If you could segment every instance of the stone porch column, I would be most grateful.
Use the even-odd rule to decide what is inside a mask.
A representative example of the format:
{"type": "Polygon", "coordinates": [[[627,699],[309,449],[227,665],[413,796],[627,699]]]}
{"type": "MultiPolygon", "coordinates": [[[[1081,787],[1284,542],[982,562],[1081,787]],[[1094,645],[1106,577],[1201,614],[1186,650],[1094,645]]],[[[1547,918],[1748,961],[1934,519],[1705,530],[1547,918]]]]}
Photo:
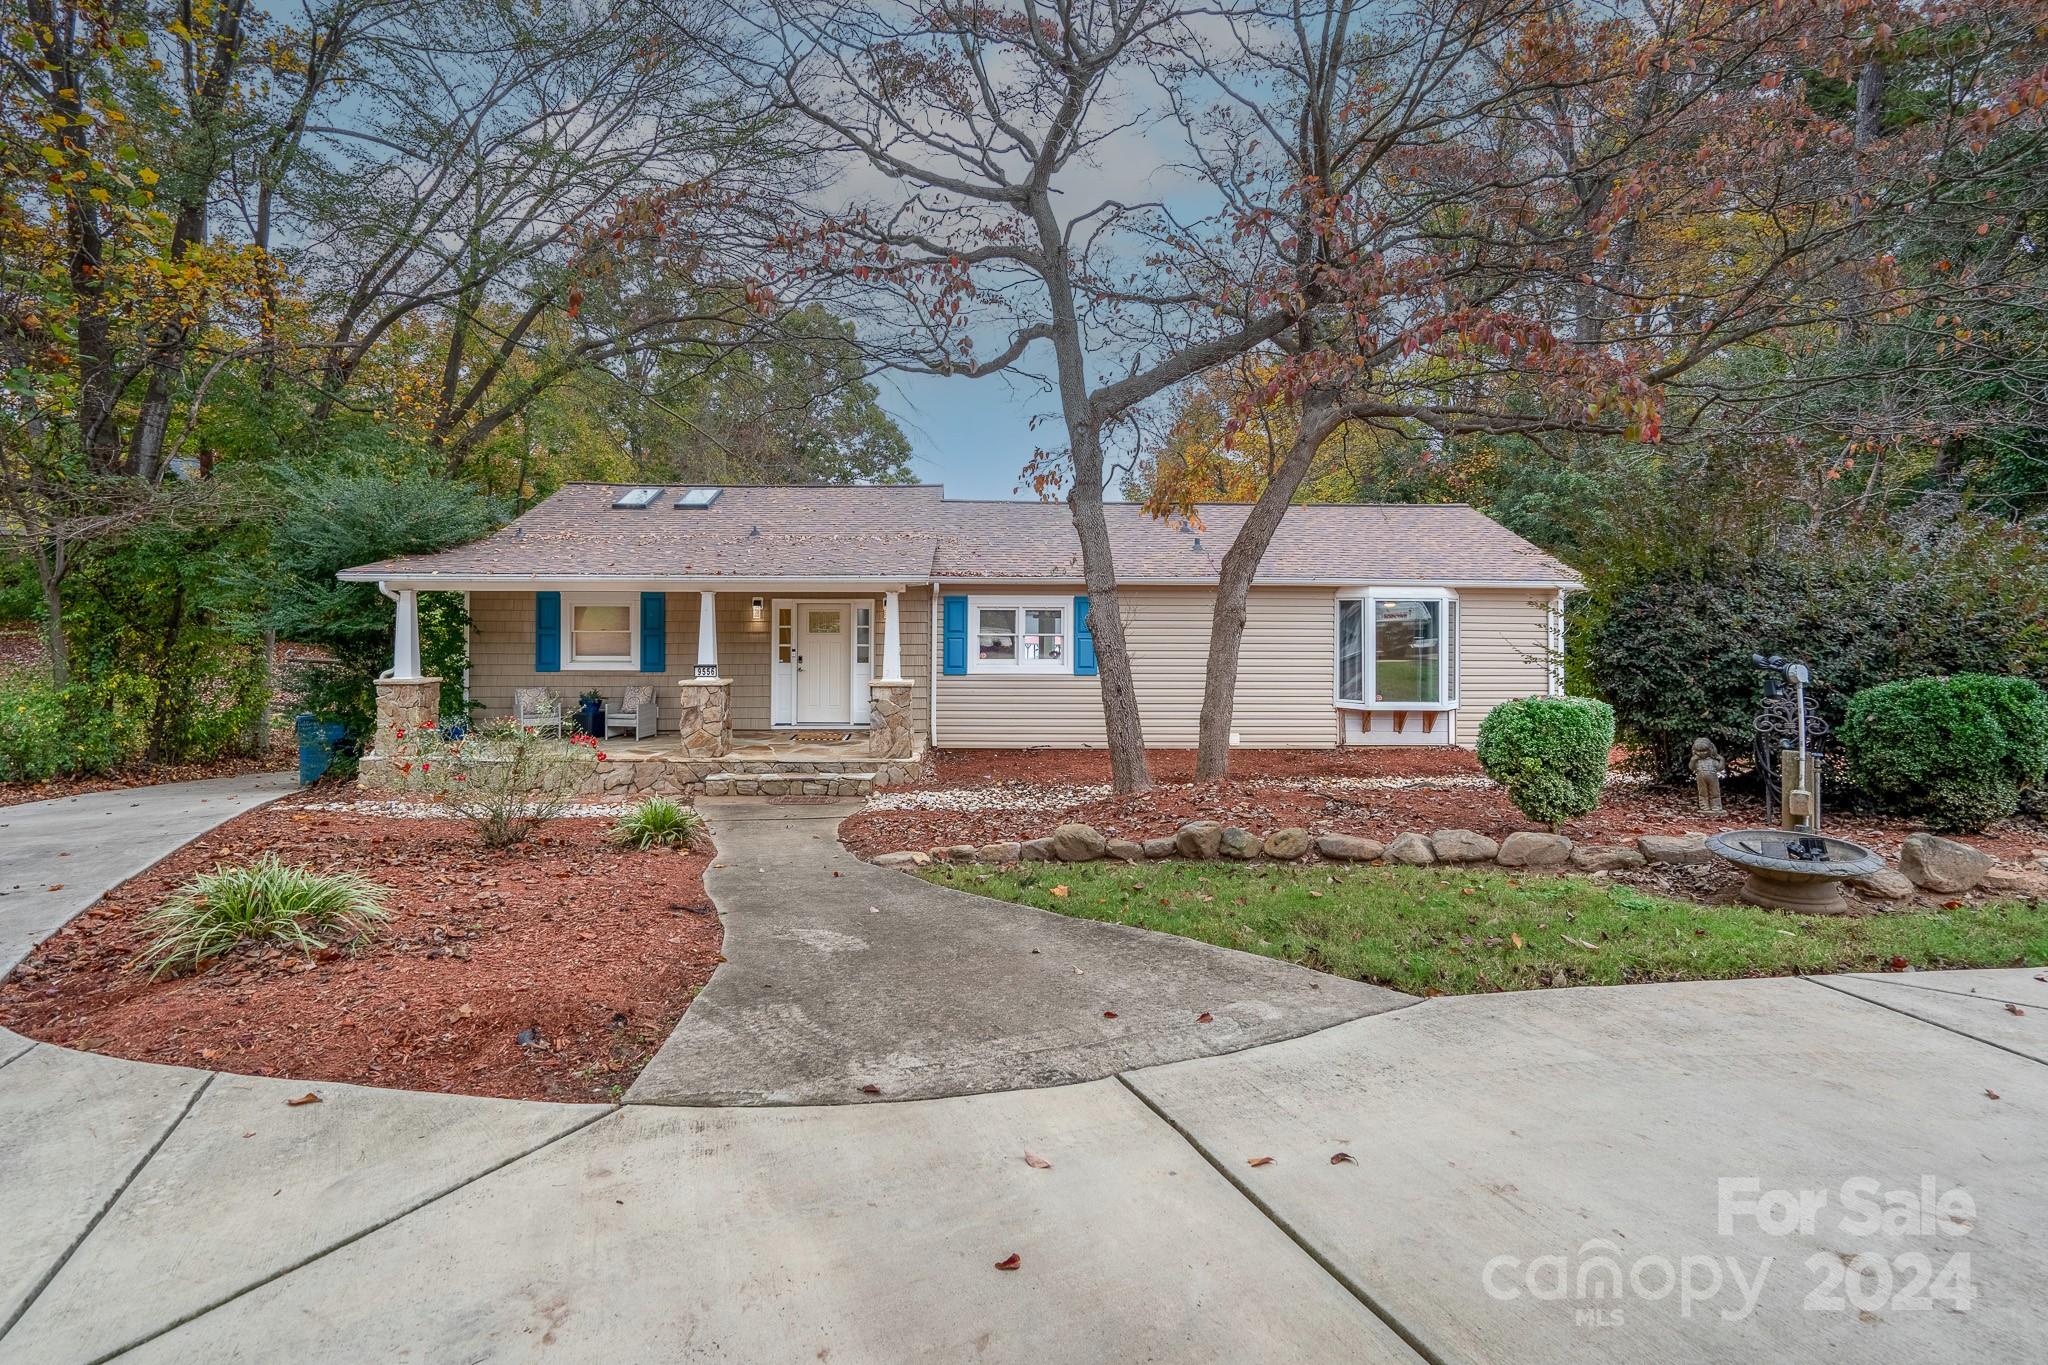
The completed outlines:
{"type": "Polygon", "coordinates": [[[441,680],[433,677],[390,678],[376,680],[376,723],[371,752],[361,761],[358,780],[366,787],[379,788],[395,785],[391,780],[390,758],[405,741],[398,738],[400,730],[410,735],[414,730],[438,726],[441,680]]]}
{"type": "Polygon", "coordinates": [[[877,679],[870,683],[869,755],[878,758],[909,758],[915,751],[914,719],[912,705],[913,685],[909,680],[877,679]]]}
{"type": "Polygon", "coordinates": [[[692,756],[721,757],[730,750],[732,738],[731,707],[732,680],[714,677],[692,677],[678,680],[681,749],[692,756]]]}

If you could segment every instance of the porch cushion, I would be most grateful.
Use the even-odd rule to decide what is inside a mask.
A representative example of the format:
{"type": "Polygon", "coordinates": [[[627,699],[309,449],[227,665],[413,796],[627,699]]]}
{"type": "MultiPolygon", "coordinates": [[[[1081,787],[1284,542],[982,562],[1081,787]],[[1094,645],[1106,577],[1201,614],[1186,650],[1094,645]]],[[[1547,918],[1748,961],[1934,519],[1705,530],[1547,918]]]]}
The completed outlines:
{"type": "Polygon", "coordinates": [[[657,689],[650,685],[629,685],[623,689],[622,701],[613,709],[616,713],[626,715],[638,715],[643,709],[651,713],[657,706],[657,689]]]}

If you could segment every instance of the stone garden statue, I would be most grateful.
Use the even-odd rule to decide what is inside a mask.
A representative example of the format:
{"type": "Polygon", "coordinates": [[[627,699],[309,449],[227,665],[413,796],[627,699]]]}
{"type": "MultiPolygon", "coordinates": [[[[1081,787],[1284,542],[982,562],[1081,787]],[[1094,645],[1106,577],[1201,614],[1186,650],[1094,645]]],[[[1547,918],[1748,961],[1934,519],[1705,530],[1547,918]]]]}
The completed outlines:
{"type": "Polygon", "coordinates": [[[1721,782],[1726,770],[1726,765],[1713,742],[1704,736],[1692,742],[1689,767],[1695,779],[1699,809],[1702,814],[1724,814],[1721,791],[1721,782]]]}

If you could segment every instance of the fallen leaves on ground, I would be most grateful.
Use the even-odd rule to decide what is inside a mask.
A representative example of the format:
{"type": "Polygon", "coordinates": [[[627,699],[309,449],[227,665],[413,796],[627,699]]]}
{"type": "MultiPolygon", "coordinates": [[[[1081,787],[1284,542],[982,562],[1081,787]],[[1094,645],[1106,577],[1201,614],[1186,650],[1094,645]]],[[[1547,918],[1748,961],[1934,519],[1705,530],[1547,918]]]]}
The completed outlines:
{"type": "Polygon", "coordinates": [[[2016,1016],[2024,1016],[2026,1012],[2023,1008],[2014,1003],[2007,1003],[2005,1007],[2008,1012],[2016,1016]]]}
{"type": "Polygon", "coordinates": [[[1058,898],[1067,898],[1070,893],[1070,888],[1065,885],[1057,885],[1049,889],[1051,894],[1058,898]]]}
{"type": "Polygon", "coordinates": [[[861,1086],[861,1093],[869,1095],[879,1095],[882,1093],[880,1087],[872,1083],[861,1086]]]}
{"type": "Polygon", "coordinates": [[[1330,1164],[1334,1165],[1343,1164],[1358,1164],[1355,1157],[1347,1152],[1340,1151],[1333,1154],[1330,1159],[1330,1164]]]}
{"type": "Polygon", "coordinates": [[[1984,1092],[1987,1098],[1998,1101],[2001,1097],[1998,1091],[1987,1088],[1984,1092]]]}
{"type": "Polygon", "coordinates": [[[1203,1012],[1197,1016],[1196,1022],[1205,1024],[1213,1021],[1213,1015],[1208,1012],[1203,1012]]]}
{"type": "Polygon", "coordinates": [[[1052,1165],[1049,1161],[1027,1150],[1023,1155],[1023,1159],[1027,1165],[1035,1169],[1044,1170],[1051,1169],[1052,1165]]]}
{"type": "Polygon", "coordinates": [[[1252,1167],[1263,1167],[1274,1163],[1276,1159],[1271,1156],[1258,1156],[1249,1159],[1247,1164],[1252,1167]]]}
{"type": "Polygon", "coordinates": [[[298,1107],[321,1103],[322,1099],[317,1093],[308,1091],[305,1095],[285,1101],[288,1107],[298,1107]]]}
{"type": "Polygon", "coordinates": [[[1119,1017],[1115,1011],[1104,1011],[1102,1017],[1105,1019],[1113,1020],[1119,1017]]]}
{"type": "Polygon", "coordinates": [[[1021,1267],[1021,1255],[1014,1252],[1004,1259],[994,1263],[994,1268],[1003,1271],[1015,1271],[1021,1267]]]}

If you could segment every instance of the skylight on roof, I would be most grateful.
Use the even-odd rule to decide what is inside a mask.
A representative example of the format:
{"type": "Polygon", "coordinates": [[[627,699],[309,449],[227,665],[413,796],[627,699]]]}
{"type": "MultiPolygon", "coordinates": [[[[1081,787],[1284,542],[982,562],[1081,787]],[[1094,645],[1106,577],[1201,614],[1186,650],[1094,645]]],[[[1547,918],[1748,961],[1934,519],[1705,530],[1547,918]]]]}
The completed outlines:
{"type": "Polygon", "coordinates": [[[679,497],[674,506],[679,509],[696,509],[707,508],[719,497],[723,490],[716,487],[697,487],[688,489],[679,497]]]}
{"type": "Polygon", "coordinates": [[[614,509],[643,509],[648,507],[662,495],[664,488],[658,487],[636,487],[621,494],[611,505],[614,509]]]}

